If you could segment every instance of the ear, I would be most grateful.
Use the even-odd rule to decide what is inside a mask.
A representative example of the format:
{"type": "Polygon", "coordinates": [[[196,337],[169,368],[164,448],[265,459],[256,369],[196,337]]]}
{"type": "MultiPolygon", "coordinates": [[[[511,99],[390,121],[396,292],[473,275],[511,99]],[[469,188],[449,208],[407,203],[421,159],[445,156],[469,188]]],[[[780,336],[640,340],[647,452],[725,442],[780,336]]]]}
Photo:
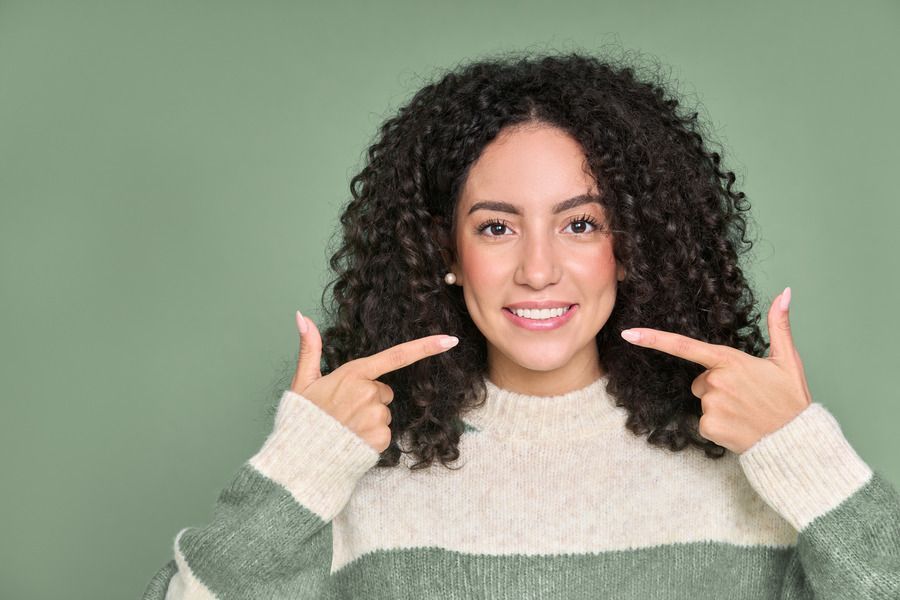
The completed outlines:
{"type": "Polygon", "coordinates": [[[625,276],[625,269],[623,265],[621,263],[617,262],[617,280],[620,282],[624,280],[625,276]]]}

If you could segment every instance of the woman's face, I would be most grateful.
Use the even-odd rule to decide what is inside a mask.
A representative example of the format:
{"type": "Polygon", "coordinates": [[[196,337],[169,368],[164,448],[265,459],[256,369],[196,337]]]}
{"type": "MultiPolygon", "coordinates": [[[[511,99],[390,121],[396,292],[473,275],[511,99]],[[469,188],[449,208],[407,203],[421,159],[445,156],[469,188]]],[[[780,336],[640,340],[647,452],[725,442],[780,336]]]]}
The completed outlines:
{"type": "Polygon", "coordinates": [[[531,126],[505,129],[489,144],[471,168],[460,197],[456,218],[456,245],[458,262],[452,265],[472,319],[487,340],[490,380],[503,387],[524,393],[551,395],[586,386],[605,372],[598,360],[595,337],[607,320],[615,303],[617,284],[625,274],[615,260],[603,209],[597,201],[571,202],[557,211],[556,205],[586,194],[596,196],[598,190],[592,176],[585,169],[585,158],[579,143],[562,130],[546,125],[531,126]],[[509,305],[549,302],[551,306],[565,308],[576,305],[560,318],[540,321],[513,316],[509,305]]]}

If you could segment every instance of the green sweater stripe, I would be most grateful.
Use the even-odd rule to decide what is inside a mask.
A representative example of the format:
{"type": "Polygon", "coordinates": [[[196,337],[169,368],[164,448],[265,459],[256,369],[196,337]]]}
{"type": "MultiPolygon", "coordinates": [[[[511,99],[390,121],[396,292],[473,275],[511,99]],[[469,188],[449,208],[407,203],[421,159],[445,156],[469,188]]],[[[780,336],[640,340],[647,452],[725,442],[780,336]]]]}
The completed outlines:
{"type": "Polygon", "coordinates": [[[811,522],[799,535],[797,548],[802,559],[802,564],[817,598],[889,598],[900,599],[900,494],[878,471],[874,471],[870,481],[835,508],[811,522]]]}
{"type": "Polygon", "coordinates": [[[461,590],[478,590],[478,597],[496,599],[566,598],[571,600],[605,598],[644,600],[659,598],[676,599],[721,598],[726,596],[731,600],[774,598],[808,598],[798,591],[803,587],[796,568],[786,581],[791,562],[792,549],[744,547],[712,542],[698,542],[595,554],[486,556],[460,553],[437,548],[421,548],[375,552],[347,566],[338,573],[327,598],[367,598],[373,600],[467,598],[461,590]]]}
{"type": "Polygon", "coordinates": [[[319,589],[323,583],[322,575],[329,570],[331,553],[331,527],[319,517],[296,502],[287,490],[264,476],[246,462],[228,486],[219,496],[211,523],[203,528],[189,528],[180,535],[179,547],[195,577],[220,599],[277,596],[283,590],[310,591],[319,589]]]}

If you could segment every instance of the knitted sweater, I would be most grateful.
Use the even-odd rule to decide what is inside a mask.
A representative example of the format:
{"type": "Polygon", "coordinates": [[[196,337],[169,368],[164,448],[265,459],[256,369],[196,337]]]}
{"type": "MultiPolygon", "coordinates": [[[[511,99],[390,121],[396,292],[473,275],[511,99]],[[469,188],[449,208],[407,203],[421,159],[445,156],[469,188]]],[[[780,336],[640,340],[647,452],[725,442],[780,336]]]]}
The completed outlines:
{"type": "Polygon", "coordinates": [[[144,600],[286,598],[444,599],[449,598],[606,598],[650,600],[663,598],[798,599],[900,598],[900,495],[884,477],[871,470],[848,443],[836,419],[818,402],[744,452],[710,460],[697,450],[674,452],[651,445],[625,428],[627,412],[606,392],[606,375],[584,388],[554,397],[529,396],[496,387],[488,378],[486,404],[462,415],[459,469],[449,470],[437,462],[429,468],[412,472],[407,454],[396,468],[373,468],[380,455],[356,434],[307,399],[288,390],[281,396],[273,430],[257,454],[244,463],[219,497],[209,524],[181,529],[174,538],[174,557],[151,578],[144,600]]]}

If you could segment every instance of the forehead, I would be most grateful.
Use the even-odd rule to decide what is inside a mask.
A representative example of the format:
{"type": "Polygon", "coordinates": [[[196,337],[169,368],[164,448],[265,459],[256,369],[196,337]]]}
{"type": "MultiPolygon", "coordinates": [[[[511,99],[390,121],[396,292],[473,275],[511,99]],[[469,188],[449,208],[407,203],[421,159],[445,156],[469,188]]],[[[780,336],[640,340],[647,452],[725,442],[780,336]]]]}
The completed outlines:
{"type": "Polygon", "coordinates": [[[460,203],[461,213],[466,215],[483,203],[493,203],[495,210],[502,205],[519,207],[520,212],[557,212],[585,202],[576,199],[588,193],[594,205],[598,190],[594,178],[590,171],[581,145],[567,133],[554,126],[530,126],[502,131],[483,151],[477,160],[471,165],[461,192],[460,203]],[[569,206],[560,206],[565,202],[569,202],[569,206]]]}

